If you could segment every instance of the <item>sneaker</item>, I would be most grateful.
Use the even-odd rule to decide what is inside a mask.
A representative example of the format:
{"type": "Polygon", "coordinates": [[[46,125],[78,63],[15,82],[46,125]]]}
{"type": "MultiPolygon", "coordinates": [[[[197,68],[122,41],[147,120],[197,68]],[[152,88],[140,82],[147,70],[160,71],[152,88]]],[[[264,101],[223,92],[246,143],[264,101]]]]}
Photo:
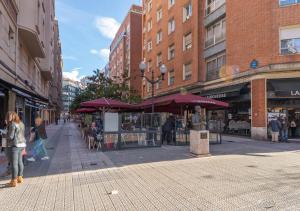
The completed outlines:
{"type": "Polygon", "coordinates": [[[49,160],[49,158],[50,157],[46,156],[42,158],[40,159],[42,160],[49,160]]]}
{"type": "Polygon", "coordinates": [[[34,162],[36,161],[35,158],[31,157],[32,158],[28,158],[27,161],[34,162]]]}

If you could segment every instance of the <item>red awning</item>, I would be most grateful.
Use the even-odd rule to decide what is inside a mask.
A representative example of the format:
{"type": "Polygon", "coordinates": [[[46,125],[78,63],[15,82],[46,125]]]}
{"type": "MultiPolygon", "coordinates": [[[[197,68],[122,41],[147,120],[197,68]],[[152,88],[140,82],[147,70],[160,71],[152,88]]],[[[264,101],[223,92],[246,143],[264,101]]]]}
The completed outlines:
{"type": "Polygon", "coordinates": [[[166,112],[177,113],[183,109],[192,107],[198,105],[204,108],[220,108],[229,107],[228,103],[196,95],[192,94],[184,94],[178,93],[180,94],[175,94],[152,99],[147,100],[136,106],[142,109],[146,110],[151,108],[153,101],[155,108],[155,112],[166,112]]]}
{"type": "Polygon", "coordinates": [[[81,103],[80,106],[83,107],[104,108],[107,109],[132,109],[134,106],[127,103],[122,102],[122,101],[111,99],[103,98],[99,98],[101,99],[98,99],[81,103]]]}
{"type": "Polygon", "coordinates": [[[77,109],[76,112],[77,113],[93,113],[97,111],[96,109],[92,108],[79,108],[81,109],[77,109]]]}

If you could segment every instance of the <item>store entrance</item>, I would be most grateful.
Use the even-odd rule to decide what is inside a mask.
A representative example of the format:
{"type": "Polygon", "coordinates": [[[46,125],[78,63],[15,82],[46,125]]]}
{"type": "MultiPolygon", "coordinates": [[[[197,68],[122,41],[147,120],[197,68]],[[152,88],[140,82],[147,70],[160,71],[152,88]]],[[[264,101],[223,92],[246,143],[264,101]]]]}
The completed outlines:
{"type": "Polygon", "coordinates": [[[288,114],[289,128],[289,137],[292,139],[298,139],[300,142],[300,109],[290,109],[292,110],[288,110],[288,114]]]}

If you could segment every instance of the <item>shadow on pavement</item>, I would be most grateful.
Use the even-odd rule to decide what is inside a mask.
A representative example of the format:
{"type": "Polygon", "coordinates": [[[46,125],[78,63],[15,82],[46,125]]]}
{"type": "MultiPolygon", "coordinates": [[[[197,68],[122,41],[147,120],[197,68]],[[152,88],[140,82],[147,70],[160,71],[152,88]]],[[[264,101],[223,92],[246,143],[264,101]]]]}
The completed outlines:
{"type": "MultiPolygon", "coordinates": [[[[47,130],[50,136],[47,148],[51,160],[43,161],[29,162],[25,169],[24,178],[39,177],[49,175],[53,175],[84,172],[117,167],[121,167],[131,165],[163,162],[168,161],[173,161],[193,159],[199,159],[189,153],[189,146],[163,146],[160,148],[151,148],[135,149],[116,151],[104,152],[88,151],[86,144],[80,139],[80,133],[76,124],[70,123],[69,124],[54,126],[47,130]]],[[[232,137],[226,137],[221,145],[211,145],[211,157],[207,159],[222,157],[220,156],[239,155],[253,157],[260,159],[266,158],[274,156],[274,153],[289,152],[293,151],[300,154],[300,144],[296,143],[281,143],[275,144],[268,142],[256,141],[232,137]]],[[[0,178],[0,181],[7,181],[7,178],[0,178]]]]}

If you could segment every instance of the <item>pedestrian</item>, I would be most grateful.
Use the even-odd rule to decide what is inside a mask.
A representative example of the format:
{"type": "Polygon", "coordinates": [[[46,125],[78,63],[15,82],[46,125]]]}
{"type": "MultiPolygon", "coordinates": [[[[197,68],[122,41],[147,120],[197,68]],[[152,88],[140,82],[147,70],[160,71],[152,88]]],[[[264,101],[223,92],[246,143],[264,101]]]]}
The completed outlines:
{"type": "Polygon", "coordinates": [[[284,118],[281,118],[281,141],[284,142],[288,142],[288,133],[289,125],[286,117],[282,117],[284,118]]]}
{"type": "Polygon", "coordinates": [[[281,125],[280,121],[276,118],[275,118],[271,120],[270,124],[272,136],[272,142],[278,142],[279,133],[281,129],[281,125]]]}
{"type": "Polygon", "coordinates": [[[25,147],[26,147],[25,132],[25,127],[21,120],[16,112],[8,112],[6,118],[8,131],[6,136],[7,142],[7,153],[9,158],[11,169],[12,177],[10,183],[7,185],[11,187],[16,187],[18,182],[19,184],[23,183],[23,173],[24,167],[22,157],[22,152],[25,147]]]}
{"type": "Polygon", "coordinates": [[[27,159],[27,160],[32,162],[36,161],[36,158],[41,157],[41,160],[49,160],[49,157],[46,148],[47,132],[46,134],[45,124],[43,120],[39,117],[38,116],[35,120],[35,127],[31,129],[32,136],[31,141],[35,142],[34,143],[34,146],[32,150],[32,157],[27,159]]]}
{"type": "Polygon", "coordinates": [[[297,125],[295,120],[293,120],[290,122],[290,126],[293,139],[294,138],[296,137],[296,131],[297,125]]]}

